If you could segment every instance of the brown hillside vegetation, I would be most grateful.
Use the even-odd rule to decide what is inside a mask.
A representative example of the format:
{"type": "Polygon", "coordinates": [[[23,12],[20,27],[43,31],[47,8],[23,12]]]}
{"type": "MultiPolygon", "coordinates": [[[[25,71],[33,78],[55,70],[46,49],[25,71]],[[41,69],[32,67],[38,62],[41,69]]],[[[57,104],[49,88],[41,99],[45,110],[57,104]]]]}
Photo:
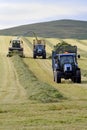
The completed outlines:
{"type": "Polygon", "coordinates": [[[30,33],[25,33],[31,31],[32,31],[36,33],[38,33],[36,34],[40,37],[52,38],[50,37],[54,38],[52,37],[57,38],[72,38],[76,39],[74,38],[83,39],[87,39],[87,21],[80,21],[76,20],[62,19],[64,20],[59,20],[46,22],[38,23],[23,25],[19,26],[6,29],[0,30],[0,35],[7,35],[7,36],[11,35],[15,36],[14,35],[18,36],[16,35],[21,35],[25,34],[25,36],[32,36],[32,34],[30,33]]]}
{"type": "Polygon", "coordinates": [[[9,42],[12,37],[10,36],[0,36],[0,130],[55,130],[86,130],[87,128],[87,40],[69,39],[47,38],[45,38],[46,41],[47,59],[40,59],[42,58],[33,59],[32,48],[32,37],[27,37],[23,38],[25,58],[21,58],[17,56],[9,57],[7,57],[9,42]],[[75,45],[77,45],[78,49],[78,53],[82,56],[79,60],[78,58],[78,63],[81,69],[82,77],[82,83],[80,84],[72,83],[71,80],[63,80],[62,78],[62,83],[58,84],[53,81],[53,76],[51,60],[49,57],[53,48],[54,44],[55,46],[59,41],[63,40],[70,44],[75,45]]]}

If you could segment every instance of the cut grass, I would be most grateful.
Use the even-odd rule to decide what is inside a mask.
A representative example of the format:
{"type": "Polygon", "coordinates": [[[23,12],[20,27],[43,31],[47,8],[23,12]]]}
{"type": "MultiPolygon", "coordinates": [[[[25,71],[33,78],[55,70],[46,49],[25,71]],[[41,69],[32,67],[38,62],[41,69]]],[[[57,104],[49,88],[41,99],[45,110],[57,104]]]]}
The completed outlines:
{"type": "MultiPolygon", "coordinates": [[[[87,77],[87,58],[85,57],[81,57],[81,59],[79,59],[79,64],[81,67],[81,71],[83,76],[86,77],[87,77]],[[84,62],[84,63],[83,64],[83,62],[84,62]]],[[[86,56],[86,53],[85,54],[86,56]]]]}
{"type": "MultiPolygon", "coordinates": [[[[15,56],[10,59],[10,61],[12,60],[13,62],[12,67],[14,64],[14,68],[16,69],[21,84],[22,84],[21,88],[24,86],[26,89],[28,97],[32,94],[32,92],[38,91],[39,92],[45,91],[48,86],[47,86],[44,91],[45,82],[55,87],[69,99],[65,100],[60,100],[60,102],[50,103],[40,103],[43,101],[37,100],[41,102],[39,102],[31,100],[27,100],[27,99],[22,102],[14,102],[14,99],[12,103],[5,102],[1,102],[1,99],[0,102],[0,130],[87,130],[87,78],[86,78],[84,83],[82,78],[82,84],[75,84],[70,81],[70,82],[64,80],[61,84],[57,84],[53,82],[53,78],[51,68],[52,70],[51,64],[51,60],[47,59],[43,61],[42,59],[37,59],[35,60],[31,58],[24,58],[23,61],[15,56]],[[43,84],[43,86],[40,91],[38,90],[41,86],[38,87],[38,83],[39,85],[43,84]],[[32,73],[33,74],[29,77],[30,73],[32,73]],[[26,60],[25,64],[22,62],[26,60]],[[24,84],[28,84],[27,85],[22,85],[24,84]]],[[[3,61],[2,63],[2,56],[0,56],[0,81],[5,82],[6,78],[6,76],[4,75],[5,69],[3,69],[3,63],[4,61],[6,66],[7,66],[6,59],[7,58],[3,57],[3,61]],[[3,74],[4,78],[4,80],[3,81],[2,76],[3,74]]],[[[3,37],[3,38],[0,38],[1,42],[0,43],[1,52],[3,55],[3,49],[6,55],[6,51],[7,45],[3,43],[10,41],[8,39],[8,38],[3,37]]],[[[86,74],[85,70],[87,70],[87,60],[86,56],[85,58],[81,56],[81,59],[78,60],[79,64],[86,74]]],[[[11,78],[8,75],[8,80],[13,82],[14,85],[14,83],[11,78]]],[[[7,95],[6,99],[7,98],[11,99],[11,95],[7,95]]],[[[1,88],[1,82],[0,83],[0,88],[4,89],[3,84],[1,88]]],[[[16,84],[12,88],[17,89],[16,84]]],[[[5,89],[7,92],[8,88],[8,84],[5,89]]],[[[11,92],[13,96],[13,90],[9,89],[11,92]]],[[[32,49],[27,53],[31,54],[32,49]]],[[[12,84],[9,82],[9,85],[13,86],[12,85],[12,84]]],[[[18,94],[21,94],[18,90],[18,94]]],[[[23,100],[23,99],[24,98],[20,99],[23,100]]]]}
{"type": "Polygon", "coordinates": [[[26,64],[25,64],[21,58],[17,56],[13,56],[12,59],[14,65],[18,74],[19,80],[21,85],[26,89],[27,93],[29,99],[40,101],[45,103],[50,102],[56,102],[63,98],[63,96],[59,93],[57,89],[56,89],[50,85],[46,84],[48,83],[40,82],[37,78],[32,72],[33,71],[30,71],[26,64]]]}
{"type": "Polygon", "coordinates": [[[27,43],[25,44],[29,44],[28,45],[32,50],[33,48],[33,46],[31,42],[28,38],[22,37],[23,41],[27,43]]]}
{"type": "Polygon", "coordinates": [[[4,104],[1,106],[0,104],[1,109],[0,118],[0,130],[33,130],[70,130],[86,130],[87,128],[87,124],[86,126],[87,120],[87,104],[85,104],[85,102],[67,101],[63,101],[65,102],[51,103],[45,103],[47,104],[41,103],[31,103],[33,102],[18,104],[4,104]]]}

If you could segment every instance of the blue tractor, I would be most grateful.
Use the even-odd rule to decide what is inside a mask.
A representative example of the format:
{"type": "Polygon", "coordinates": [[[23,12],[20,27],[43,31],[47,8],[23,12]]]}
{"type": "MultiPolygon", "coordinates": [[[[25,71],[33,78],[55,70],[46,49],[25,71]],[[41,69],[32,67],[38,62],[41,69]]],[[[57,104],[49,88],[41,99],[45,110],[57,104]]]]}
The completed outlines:
{"type": "MultiPolygon", "coordinates": [[[[61,44],[57,49],[52,51],[52,65],[54,80],[56,83],[61,83],[61,78],[64,78],[66,81],[66,79],[70,79],[75,83],[81,83],[81,71],[79,67],[78,68],[77,57],[77,46],[71,46],[70,44],[64,45],[61,44]]],[[[78,55],[78,58],[80,58],[80,55],[78,55]]]]}
{"type": "Polygon", "coordinates": [[[46,49],[45,41],[44,40],[40,40],[37,39],[33,40],[33,57],[34,59],[38,57],[36,56],[40,57],[41,55],[43,59],[46,59],[46,51],[45,47],[46,49]]]}

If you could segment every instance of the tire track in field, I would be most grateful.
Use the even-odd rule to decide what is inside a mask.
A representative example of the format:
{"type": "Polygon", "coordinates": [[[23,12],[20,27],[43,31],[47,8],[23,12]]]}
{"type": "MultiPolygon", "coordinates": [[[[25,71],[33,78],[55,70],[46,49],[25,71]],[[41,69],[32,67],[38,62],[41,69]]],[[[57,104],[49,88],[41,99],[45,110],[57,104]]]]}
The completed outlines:
{"type": "Polygon", "coordinates": [[[47,43],[53,50],[53,46],[61,42],[62,40],[63,39],[55,38],[46,38],[47,43]]]}
{"type": "MultiPolygon", "coordinates": [[[[51,66],[51,61],[48,59],[36,58],[38,59],[34,59],[36,63],[37,62],[39,64],[41,64],[42,68],[47,71],[51,72],[51,68],[50,70],[51,66]]],[[[28,39],[27,44],[24,39],[25,53],[26,51],[27,55],[33,58],[33,52],[32,48],[31,48],[32,44],[29,40],[28,39]],[[28,43],[28,40],[30,42],[30,43],[28,43]],[[29,45],[31,43],[31,45],[31,46],[29,45]]],[[[47,46],[47,54],[49,51],[49,46],[47,46]]],[[[51,49],[51,48],[50,47],[50,49],[51,49]]]]}
{"type": "MultiPolygon", "coordinates": [[[[44,78],[43,79],[46,83],[45,79],[47,74],[48,75],[51,75],[46,78],[50,79],[52,78],[52,70],[51,65],[52,67],[51,62],[51,60],[49,59],[42,59],[42,57],[40,58],[33,59],[33,51],[30,45],[29,46],[30,42],[32,46],[31,39],[30,40],[28,38],[27,44],[23,38],[24,41],[25,51],[27,53],[28,57],[30,57],[28,61],[28,59],[24,59],[25,63],[27,63],[29,66],[29,70],[30,68],[32,72],[40,79],[44,78]],[[28,42],[29,41],[29,44],[28,42]]],[[[47,54],[49,50],[49,46],[46,46],[47,50],[47,54]]]]}
{"type": "Polygon", "coordinates": [[[22,37],[24,47],[24,51],[25,57],[32,57],[33,55],[32,49],[33,47],[30,41],[28,40],[26,39],[28,38],[24,38],[22,37]]]}
{"type": "Polygon", "coordinates": [[[86,46],[87,46],[87,40],[79,40],[80,42],[86,46]]]}
{"type": "Polygon", "coordinates": [[[8,37],[1,37],[0,40],[0,56],[2,64],[0,67],[0,68],[2,71],[2,73],[0,73],[1,84],[0,85],[0,103],[8,103],[21,102],[25,101],[27,99],[26,96],[26,92],[22,86],[20,85],[16,71],[14,66],[10,58],[6,57],[7,52],[8,50],[8,46],[9,44],[7,43],[8,37]]]}
{"type": "Polygon", "coordinates": [[[74,39],[64,39],[64,41],[72,45],[75,45],[80,49],[86,52],[87,52],[87,50],[86,46],[79,41],[80,40],[74,39]]]}

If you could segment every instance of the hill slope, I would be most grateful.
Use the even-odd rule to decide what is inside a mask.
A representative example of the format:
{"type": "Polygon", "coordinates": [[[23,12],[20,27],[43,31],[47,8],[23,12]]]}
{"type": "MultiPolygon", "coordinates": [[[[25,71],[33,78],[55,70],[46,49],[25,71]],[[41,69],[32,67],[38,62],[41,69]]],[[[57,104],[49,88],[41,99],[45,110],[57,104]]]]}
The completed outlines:
{"type": "MultiPolygon", "coordinates": [[[[68,20],[58,20],[54,21],[47,22],[32,24],[24,25],[20,26],[7,29],[1,30],[0,31],[0,35],[21,35],[26,32],[32,31],[36,33],[38,36],[43,37],[47,37],[62,38],[70,38],[83,39],[87,39],[87,23],[86,21],[82,21],[68,20]]],[[[33,36],[30,34],[28,34],[28,36],[33,36]]]]}

